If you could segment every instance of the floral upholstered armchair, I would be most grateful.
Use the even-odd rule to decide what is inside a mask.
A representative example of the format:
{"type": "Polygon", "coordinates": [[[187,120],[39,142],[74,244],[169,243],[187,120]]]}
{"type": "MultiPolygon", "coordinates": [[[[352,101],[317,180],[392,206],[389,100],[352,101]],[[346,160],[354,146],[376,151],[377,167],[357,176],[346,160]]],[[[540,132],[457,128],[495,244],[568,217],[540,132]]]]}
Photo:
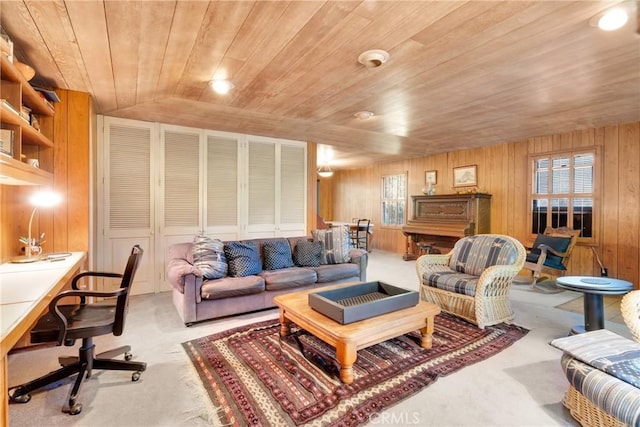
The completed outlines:
{"type": "Polygon", "coordinates": [[[422,299],[437,305],[444,311],[455,315],[475,324],[480,328],[503,322],[509,322],[515,317],[509,302],[508,296],[513,279],[523,267],[526,253],[523,244],[510,236],[491,234],[480,234],[465,237],[457,241],[452,251],[447,254],[430,254],[419,257],[416,262],[416,268],[421,290],[422,299]]]}

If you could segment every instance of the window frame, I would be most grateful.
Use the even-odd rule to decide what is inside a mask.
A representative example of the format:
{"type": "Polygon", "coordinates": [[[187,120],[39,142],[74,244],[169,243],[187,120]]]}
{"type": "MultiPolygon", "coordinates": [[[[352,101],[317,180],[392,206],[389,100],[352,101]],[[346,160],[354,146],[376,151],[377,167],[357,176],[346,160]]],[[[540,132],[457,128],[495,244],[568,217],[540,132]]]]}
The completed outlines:
{"type": "MultiPolygon", "coordinates": [[[[594,158],[593,165],[593,189],[592,193],[575,193],[573,187],[569,193],[549,193],[547,198],[549,201],[554,198],[568,198],[570,201],[576,198],[585,198],[584,195],[589,194],[593,200],[592,215],[592,237],[587,237],[579,236],[577,243],[583,245],[598,245],[600,240],[601,219],[602,205],[602,186],[601,182],[602,164],[601,150],[599,146],[587,146],[563,150],[559,150],[537,153],[528,154],[528,188],[527,199],[528,203],[527,210],[527,229],[531,239],[535,239],[536,234],[532,232],[534,219],[533,202],[536,199],[543,199],[542,195],[535,193],[536,173],[536,161],[543,159],[548,159],[551,168],[552,160],[563,157],[569,157],[573,159],[575,155],[586,154],[593,154],[594,158]]],[[[567,208],[567,226],[573,229],[573,204],[570,202],[567,208]]],[[[571,160],[570,179],[572,183],[574,169],[573,160],[571,160]]],[[[552,215],[548,215],[546,227],[551,227],[550,223],[552,215]]]]}
{"type": "MultiPolygon", "coordinates": [[[[402,173],[386,175],[381,176],[380,201],[380,219],[381,227],[399,229],[406,225],[407,218],[408,196],[408,174],[406,171],[402,173]],[[393,224],[384,222],[386,217],[384,213],[385,203],[390,201],[395,202],[403,201],[404,207],[401,224],[397,222],[393,224]],[[401,197],[389,198],[385,198],[385,180],[391,178],[397,178],[401,176],[404,181],[404,193],[401,197]]],[[[397,214],[395,218],[398,218],[397,214]]]]}

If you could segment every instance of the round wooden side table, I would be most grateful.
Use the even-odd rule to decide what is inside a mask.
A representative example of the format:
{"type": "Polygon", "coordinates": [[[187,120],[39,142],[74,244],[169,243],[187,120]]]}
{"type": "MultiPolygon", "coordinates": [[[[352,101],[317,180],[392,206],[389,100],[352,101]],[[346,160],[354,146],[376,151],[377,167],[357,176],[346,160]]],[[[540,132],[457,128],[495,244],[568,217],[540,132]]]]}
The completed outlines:
{"type": "Polygon", "coordinates": [[[558,277],[556,281],[558,287],[565,289],[583,293],[584,307],[584,325],[575,326],[571,331],[572,335],[600,329],[604,329],[604,318],[603,295],[623,295],[634,289],[631,282],[618,279],[606,277],[576,276],[558,277]]]}

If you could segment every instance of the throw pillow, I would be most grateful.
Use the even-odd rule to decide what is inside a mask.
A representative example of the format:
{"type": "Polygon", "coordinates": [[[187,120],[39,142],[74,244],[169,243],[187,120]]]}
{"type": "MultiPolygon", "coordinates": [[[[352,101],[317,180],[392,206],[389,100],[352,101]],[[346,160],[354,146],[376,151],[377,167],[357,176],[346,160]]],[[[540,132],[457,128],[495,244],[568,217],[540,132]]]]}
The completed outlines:
{"type": "Polygon", "coordinates": [[[228,267],[228,274],[233,277],[241,277],[258,274],[262,271],[262,267],[257,247],[255,243],[251,241],[232,241],[224,243],[224,252],[227,259],[228,267]]]}
{"type": "Polygon", "coordinates": [[[227,272],[227,264],[222,241],[216,239],[212,239],[204,235],[195,236],[192,252],[193,258],[193,265],[200,269],[205,279],[218,279],[225,276],[227,272]]]}
{"type": "Polygon", "coordinates": [[[349,231],[347,226],[334,226],[329,229],[317,230],[312,230],[313,240],[322,243],[323,247],[320,263],[323,264],[336,264],[349,262],[350,258],[349,254],[350,244],[349,231]]]}
{"type": "Polygon", "coordinates": [[[308,241],[298,240],[294,252],[294,261],[297,266],[319,266],[320,264],[323,247],[322,243],[318,241],[308,241]]]}
{"type": "Polygon", "coordinates": [[[293,267],[294,265],[290,246],[287,240],[282,239],[282,240],[265,241],[262,246],[264,265],[264,270],[275,270],[285,268],[293,267]]]}

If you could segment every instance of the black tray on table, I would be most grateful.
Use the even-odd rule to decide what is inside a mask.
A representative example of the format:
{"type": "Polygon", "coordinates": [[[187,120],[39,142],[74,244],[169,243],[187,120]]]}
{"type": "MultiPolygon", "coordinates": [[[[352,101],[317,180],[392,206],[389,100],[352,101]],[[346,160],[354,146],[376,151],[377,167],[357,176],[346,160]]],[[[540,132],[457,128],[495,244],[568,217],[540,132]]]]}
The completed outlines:
{"type": "Polygon", "coordinates": [[[313,309],[342,324],[346,324],[417,305],[419,301],[419,292],[408,290],[377,281],[373,281],[346,287],[310,293],[308,298],[309,304],[313,309]]]}

